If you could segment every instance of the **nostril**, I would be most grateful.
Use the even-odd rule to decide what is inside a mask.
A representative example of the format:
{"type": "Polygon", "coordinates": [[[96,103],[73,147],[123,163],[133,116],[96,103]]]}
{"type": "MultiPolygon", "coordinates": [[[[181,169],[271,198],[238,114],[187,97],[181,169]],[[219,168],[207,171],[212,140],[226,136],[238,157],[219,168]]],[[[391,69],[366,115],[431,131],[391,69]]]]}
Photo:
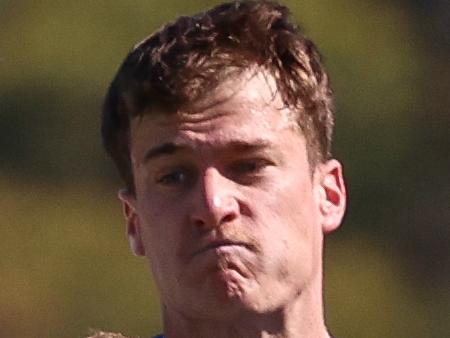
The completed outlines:
{"type": "Polygon", "coordinates": [[[201,229],[205,228],[205,224],[202,220],[196,219],[198,220],[194,220],[193,224],[196,228],[201,229]]]}
{"type": "Polygon", "coordinates": [[[235,218],[235,215],[231,213],[230,213],[226,215],[222,218],[221,223],[224,224],[232,222],[235,218]]]}
{"type": "Polygon", "coordinates": [[[192,226],[201,231],[210,229],[222,226],[235,221],[238,216],[238,212],[235,210],[226,210],[205,210],[201,213],[197,213],[191,216],[191,222],[192,226]]]}

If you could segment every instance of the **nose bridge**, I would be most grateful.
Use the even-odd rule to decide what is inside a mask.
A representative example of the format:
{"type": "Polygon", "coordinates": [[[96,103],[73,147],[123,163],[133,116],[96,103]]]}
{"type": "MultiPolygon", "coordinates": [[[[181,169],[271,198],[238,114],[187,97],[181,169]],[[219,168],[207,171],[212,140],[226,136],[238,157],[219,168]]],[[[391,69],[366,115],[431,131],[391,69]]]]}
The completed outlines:
{"type": "Polygon", "coordinates": [[[196,225],[203,228],[208,228],[218,226],[226,222],[230,222],[237,217],[239,207],[233,192],[233,185],[216,167],[207,167],[204,171],[199,183],[200,185],[201,197],[197,202],[198,204],[192,212],[193,220],[196,225]]]}
{"type": "Polygon", "coordinates": [[[222,174],[218,169],[213,167],[210,167],[205,170],[203,177],[203,190],[204,200],[208,209],[214,213],[220,213],[226,207],[227,203],[231,197],[230,194],[230,182],[222,174]]]}

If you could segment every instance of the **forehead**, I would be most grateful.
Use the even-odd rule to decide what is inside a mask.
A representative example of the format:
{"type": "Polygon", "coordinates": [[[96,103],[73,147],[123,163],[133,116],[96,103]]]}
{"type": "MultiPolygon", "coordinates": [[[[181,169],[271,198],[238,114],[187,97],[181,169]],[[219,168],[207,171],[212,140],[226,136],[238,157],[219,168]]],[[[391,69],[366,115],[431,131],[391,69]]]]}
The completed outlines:
{"type": "Polygon", "coordinates": [[[151,143],[163,143],[167,142],[188,143],[192,146],[201,143],[215,144],[240,141],[247,142],[258,142],[265,139],[273,142],[285,136],[284,130],[289,129],[299,135],[294,111],[284,106],[281,96],[277,93],[275,82],[271,76],[264,72],[255,70],[242,73],[238,77],[230,78],[214,89],[200,100],[180,108],[177,112],[172,114],[161,111],[153,111],[131,121],[131,149],[139,148],[143,142],[146,147],[151,143]]]}

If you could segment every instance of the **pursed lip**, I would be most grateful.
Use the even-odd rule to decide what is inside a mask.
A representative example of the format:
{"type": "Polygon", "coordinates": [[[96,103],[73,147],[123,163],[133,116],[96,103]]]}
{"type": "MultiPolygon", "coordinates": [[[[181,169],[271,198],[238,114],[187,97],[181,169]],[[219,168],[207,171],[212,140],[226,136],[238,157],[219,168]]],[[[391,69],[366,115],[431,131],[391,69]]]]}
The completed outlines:
{"type": "Polygon", "coordinates": [[[210,242],[208,244],[195,251],[194,250],[193,256],[195,256],[203,253],[209,250],[212,250],[223,247],[229,247],[234,246],[243,247],[247,249],[251,249],[251,246],[246,243],[242,242],[227,240],[218,240],[210,242]]]}

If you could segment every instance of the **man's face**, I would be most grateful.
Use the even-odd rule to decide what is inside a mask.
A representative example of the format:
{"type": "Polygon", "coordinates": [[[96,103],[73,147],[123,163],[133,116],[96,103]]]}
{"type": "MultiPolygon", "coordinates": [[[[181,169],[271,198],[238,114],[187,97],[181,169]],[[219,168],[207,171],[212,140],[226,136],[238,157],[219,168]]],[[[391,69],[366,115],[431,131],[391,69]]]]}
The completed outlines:
{"type": "Polygon", "coordinates": [[[294,123],[295,117],[285,108],[267,78],[259,73],[251,78],[248,74],[222,84],[204,100],[179,111],[176,115],[154,114],[134,119],[131,124],[130,148],[135,184],[135,196],[122,191],[121,195],[127,220],[130,242],[135,253],[147,257],[161,293],[161,298],[166,309],[204,318],[237,314],[247,311],[260,313],[277,309],[320,286],[323,233],[337,227],[342,216],[331,219],[326,210],[328,202],[333,208],[338,204],[329,198],[343,193],[339,163],[335,161],[319,166],[312,171],[308,162],[305,140],[294,123]]]}

